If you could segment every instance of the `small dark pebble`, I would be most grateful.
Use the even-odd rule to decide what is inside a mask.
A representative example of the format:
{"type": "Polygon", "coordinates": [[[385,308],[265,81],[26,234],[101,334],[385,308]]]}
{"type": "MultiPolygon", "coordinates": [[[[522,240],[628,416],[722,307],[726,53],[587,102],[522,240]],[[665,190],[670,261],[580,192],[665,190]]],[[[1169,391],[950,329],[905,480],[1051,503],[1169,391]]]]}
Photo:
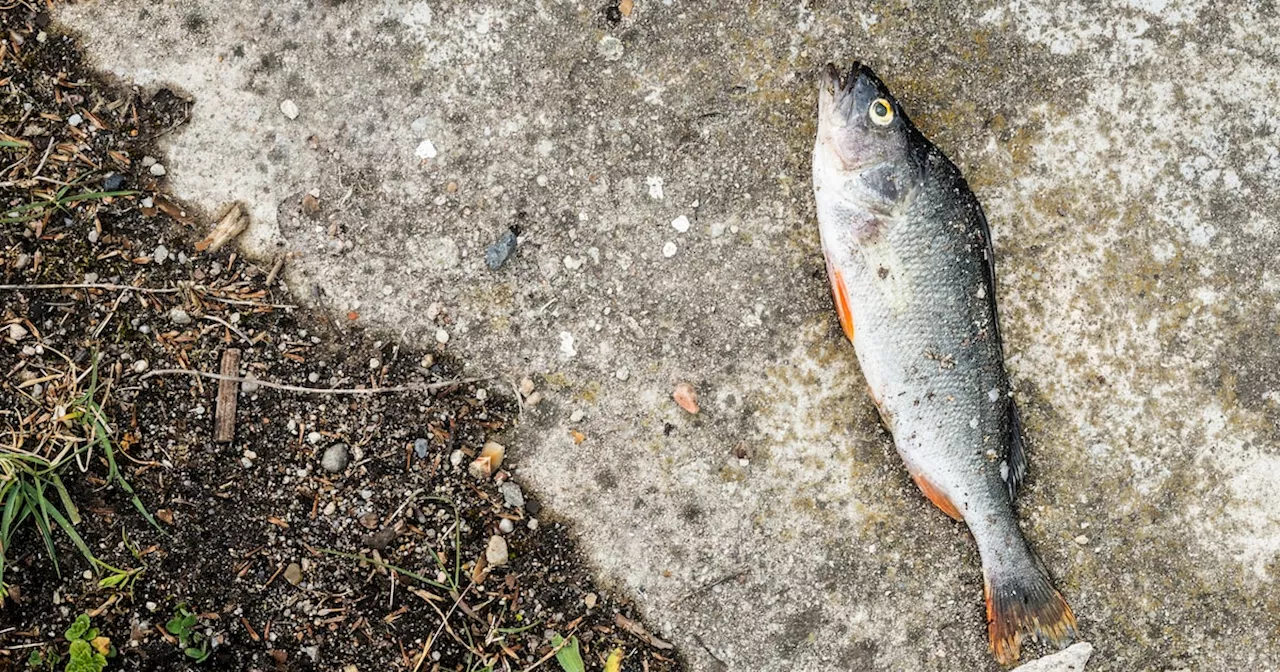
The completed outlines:
{"type": "Polygon", "coordinates": [[[510,230],[506,230],[498,240],[487,248],[484,255],[486,263],[490,270],[498,270],[505,262],[516,248],[517,238],[516,234],[510,230]]]}
{"type": "Polygon", "coordinates": [[[414,441],[414,447],[415,455],[420,459],[425,459],[428,455],[430,443],[424,438],[419,438],[414,441]]]}
{"type": "Polygon", "coordinates": [[[622,20],[623,16],[619,7],[615,1],[605,8],[604,15],[607,21],[611,24],[617,24],[622,20]]]}
{"type": "Polygon", "coordinates": [[[124,184],[125,179],[123,175],[119,173],[112,173],[103,178],[103,189],[109,191],[119,190],[124,184]]]}
{"type": "Polygon", "coordinates": [[[541,509],[540,503],[536,500],[530,497],[526,496],[524,508],[529,515],[533,516],[537,516],[541,509]]]}
{"type": "Polygon", "coordinates": [[[362,544],[371,549],[376,550],[383,550],[397,537],[398,531],[393,527],[384,527],[373,533],[365,536],[362,540],[362,544]]]}

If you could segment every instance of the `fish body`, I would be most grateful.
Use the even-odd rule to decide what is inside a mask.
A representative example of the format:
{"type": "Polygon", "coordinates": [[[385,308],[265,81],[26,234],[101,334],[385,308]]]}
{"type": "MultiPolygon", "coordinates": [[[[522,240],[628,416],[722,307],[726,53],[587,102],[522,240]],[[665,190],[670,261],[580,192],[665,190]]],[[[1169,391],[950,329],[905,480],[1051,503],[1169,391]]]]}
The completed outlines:
{"type": "Polygon", "coordinates": [[[996,307],[994,261],[989,230],[983,211],[957,167],[916,129],[889,90],[866,66],[855,63],[846,76],[828,64],[819,90],[819,123],[813,158],[813,179],[820,231],[834,303],[843,331],[854,347],[873,400],[910,475],[925,495],[945,513],[967,524],[982,557],[990,648],[1001,664],[1017,661],[1023,637],[1034,634],[1060,644],[1074,636],[1075,618],[1018,528],[1012,499],[1027,470],[1020,423],[1004,364],[996,307]]]}

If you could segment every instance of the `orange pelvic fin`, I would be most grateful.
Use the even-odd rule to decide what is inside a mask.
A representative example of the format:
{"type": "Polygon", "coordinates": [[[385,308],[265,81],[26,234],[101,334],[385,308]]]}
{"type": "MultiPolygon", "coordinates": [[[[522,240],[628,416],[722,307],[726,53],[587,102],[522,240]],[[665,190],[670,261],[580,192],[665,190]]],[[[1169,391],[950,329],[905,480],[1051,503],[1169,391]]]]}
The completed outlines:
{"type": "Polygon", "coordinates": [[[962,520],[962,516],[959,510],[941,490],[924,477],[916,474],[912,474],[912,478],[926,498],[939,508],[942,512],[956,520],[962,520]]]}
{"type": "Polygon", "coordinates": [[[833,300],[841,327],[849,341],[853,342],[855,331],[854,326],[853,315],[846,288],[841,271],[832,263],[829,256],[826,256],[826,264],[833,300]]]}
{"type": "Polygon", "coordinates": [[[1041,569],[1029,569],[1024,574],[1007,577],[984,575],[984,592],[988,625],[990,650],[1000,664],[1009,665],[1017,661],[1024,636],[1034,635],[1047,640],[1060,647],[1075,636],[1077,625],[1074,615],[1063,597],[1052,585],[1041,569]]]}

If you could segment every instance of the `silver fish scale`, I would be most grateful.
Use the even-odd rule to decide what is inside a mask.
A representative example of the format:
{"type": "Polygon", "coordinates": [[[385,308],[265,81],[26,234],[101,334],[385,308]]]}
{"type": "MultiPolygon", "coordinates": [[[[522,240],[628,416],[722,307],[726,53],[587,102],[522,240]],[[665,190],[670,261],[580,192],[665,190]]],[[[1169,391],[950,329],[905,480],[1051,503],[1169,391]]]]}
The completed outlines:
{"type": "Polygon", "coordinates": [[[988,276],[982,215],[968,189],[956,189],[957,176],[945,168],[940,174],[928,174],[908,197],[906,211],[877,217],[875,227],[863,240],[844,239],[825,246],[841,269],[852,310],[855,333],[854,343],[863,372],[893,433],[898,450],[910,472],[924,474],[962,513],[981,542],[985,519],[995,518],[1014,523],[1002,466],[1011,439],[1006,378],[994,309],[994,292],[988,276]]]}

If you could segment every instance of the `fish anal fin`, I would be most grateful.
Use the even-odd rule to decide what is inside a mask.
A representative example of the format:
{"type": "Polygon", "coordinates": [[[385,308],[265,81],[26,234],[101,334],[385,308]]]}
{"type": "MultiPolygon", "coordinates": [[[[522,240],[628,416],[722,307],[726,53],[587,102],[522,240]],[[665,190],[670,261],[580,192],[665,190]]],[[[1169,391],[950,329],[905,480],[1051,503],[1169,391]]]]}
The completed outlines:
{"type": "Polygon", "coordinates": [[[962,516],[958,508],[954,505],[943,491],[923,476],[918,474],[912,474],[912,478],[926,498],[944,513],[956,520],[962,520],[962,516]]]}
{"type": "Polygon", "coordinates": [[[829,256],[826,256],[826,265],[833,301],[841,327],[849,341],[853,343],[855,332],[852,309],[841,271],[832,263],[829,256]]]}

